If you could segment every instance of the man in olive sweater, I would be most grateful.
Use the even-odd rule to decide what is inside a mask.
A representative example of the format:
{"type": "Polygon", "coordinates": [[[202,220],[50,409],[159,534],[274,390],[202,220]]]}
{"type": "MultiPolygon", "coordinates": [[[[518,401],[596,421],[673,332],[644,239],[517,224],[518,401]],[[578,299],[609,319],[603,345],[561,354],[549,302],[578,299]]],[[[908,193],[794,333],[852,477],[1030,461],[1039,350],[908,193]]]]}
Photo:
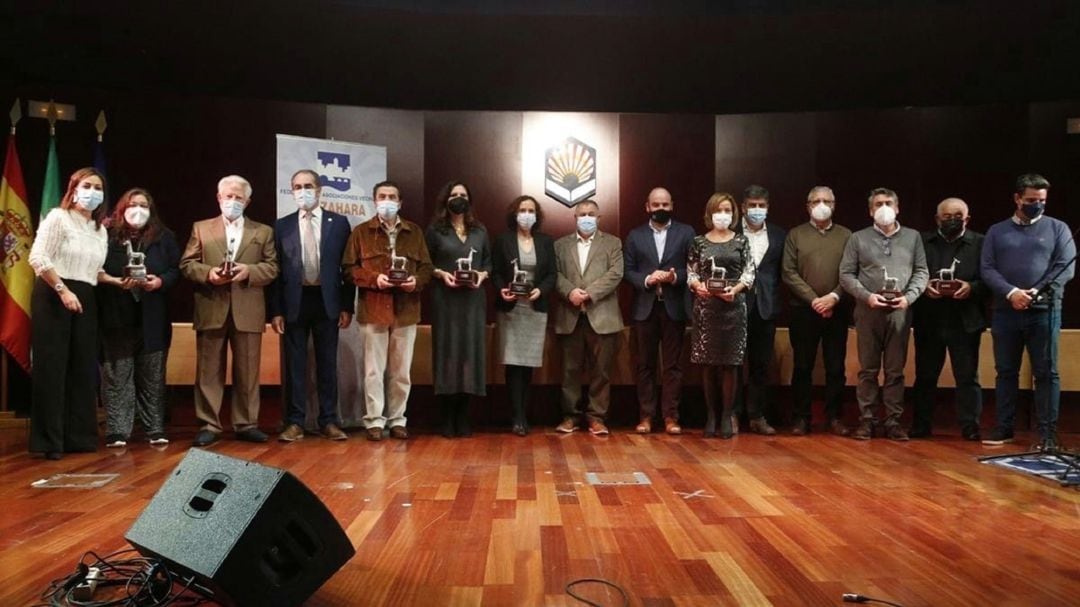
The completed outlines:
{"type": "Polygon", "coordinates": [[[839,267],[845,246],[852,233],[849,229],[831,221],[836,201],[832,188],[817,185],[807,196],[807,211],[811,220],[792,229],[786,236],[781,264],[782,278],[791,294],[789,337],[793,352],[794,364],[791,382],[794,399],[792,435],[805,436],[811,429],[811,397],[812,375],[819,343],[822,349],[826,376],[825,410],[827,429],[836,435],[847,436],[848,430],[842,422],[841,401],[845,378],[845,364],[848,328],[851,315],[850,298],[846,296],[839,282],[839,267]]]}
{"type": "Polygon", "coordinates": [[[929,277],[922,239],[918,231],[900,226],[896,219],[900,207],[897,193],[887,188],[875,188],[869,195],[869,212],[874,222],[872,226],[854,233],[846,244],[839,270],[841,286],[857,300],[854,316],[860,366],[856,394],[860,410],[860,424],[852,436],[860,440],[868,440],[873,436],[874,420],[873,408],[880,394],[887,413],[883,421],[885,436],[894,440],[908,440],[908,436],[898,423],[903,410],[904,374],[911,323],[910,306],[925,289],[929,277]],[[878,387],[878,375],[884,366],[884,386],[878,387]]]}

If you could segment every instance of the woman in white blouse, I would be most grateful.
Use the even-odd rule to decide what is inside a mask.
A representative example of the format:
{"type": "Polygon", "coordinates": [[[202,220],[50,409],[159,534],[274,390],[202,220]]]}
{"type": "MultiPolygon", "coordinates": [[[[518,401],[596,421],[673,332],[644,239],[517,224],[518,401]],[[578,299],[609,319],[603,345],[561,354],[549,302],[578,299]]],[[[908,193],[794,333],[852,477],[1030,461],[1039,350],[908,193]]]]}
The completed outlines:
{"type": "Polygon", "coordinates": [[[44,453],[47,459],[58,460],[66,452],[95,451],[97,446],[95,401],[98,351],[97,309],[94,289],[107,254],[107,233],[101,222],[108,212],[104,203],[104,177],[93,168],[82,168],[72,175],[59,207],[52,210],[41,222],[28,259],[38,277],[32,295],[32,365],[33,403],[31,421],[30,451],[44,453]]]}

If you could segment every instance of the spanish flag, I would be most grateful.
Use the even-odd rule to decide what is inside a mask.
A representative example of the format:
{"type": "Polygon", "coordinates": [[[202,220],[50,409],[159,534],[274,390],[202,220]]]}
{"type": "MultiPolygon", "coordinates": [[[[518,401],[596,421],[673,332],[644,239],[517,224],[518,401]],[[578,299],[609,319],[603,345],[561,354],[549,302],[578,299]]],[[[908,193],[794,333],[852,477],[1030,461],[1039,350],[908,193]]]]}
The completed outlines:
{"type": "Polygon", "coordinates": [[[15,145],[14,127],[8,140],[0,191],[0,242],[2,246],[0,264],[0,344],[26,371],[30,371],[31,317],[31,297],[35,276],[28,259],[34,236],[27,201],[27,194],[15,145]]]}

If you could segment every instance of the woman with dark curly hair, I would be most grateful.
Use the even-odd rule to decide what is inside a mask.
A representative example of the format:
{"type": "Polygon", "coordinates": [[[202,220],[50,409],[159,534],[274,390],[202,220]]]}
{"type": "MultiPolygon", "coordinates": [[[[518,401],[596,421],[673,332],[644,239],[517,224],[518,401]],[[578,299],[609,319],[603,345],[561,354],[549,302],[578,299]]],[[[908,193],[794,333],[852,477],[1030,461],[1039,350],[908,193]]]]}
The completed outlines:
{"type": "Polygon", "coordinates": [[[178,282],[180,252],[175,236],[162,222],[152,196],[145,189],[135,188],[126,192],[119,200],[113,213],[109,233],[109,249],[96,293],[101,305],[100,324],[103,356],[102,373],[102,390],[106,412],[106,447],[123,447],[129,441],[135,417],[139,418],[151,445],[168,444],[164,429],[165,407],[165,367],[171,332],[166,303],[168,291],[178,282]],[[126,275],[125,270],[131,259],[142,257],[143,274],[126,275]]]}

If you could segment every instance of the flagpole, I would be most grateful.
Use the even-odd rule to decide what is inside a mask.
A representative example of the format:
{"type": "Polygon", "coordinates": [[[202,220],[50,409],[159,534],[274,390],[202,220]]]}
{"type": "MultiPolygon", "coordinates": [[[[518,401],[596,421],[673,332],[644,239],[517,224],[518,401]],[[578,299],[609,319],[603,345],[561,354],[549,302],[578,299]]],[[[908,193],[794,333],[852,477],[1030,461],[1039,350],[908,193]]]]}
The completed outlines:
{"type": "Polygon", "coordinates": [[[8,354],[0,348],[0,353],[2,353],[2,358],[0,358],[0,386],[3,386],[0,389],[0,413],[8,411],[9,393],[8,387],[9,379],[9,358],[8,354]]]}

